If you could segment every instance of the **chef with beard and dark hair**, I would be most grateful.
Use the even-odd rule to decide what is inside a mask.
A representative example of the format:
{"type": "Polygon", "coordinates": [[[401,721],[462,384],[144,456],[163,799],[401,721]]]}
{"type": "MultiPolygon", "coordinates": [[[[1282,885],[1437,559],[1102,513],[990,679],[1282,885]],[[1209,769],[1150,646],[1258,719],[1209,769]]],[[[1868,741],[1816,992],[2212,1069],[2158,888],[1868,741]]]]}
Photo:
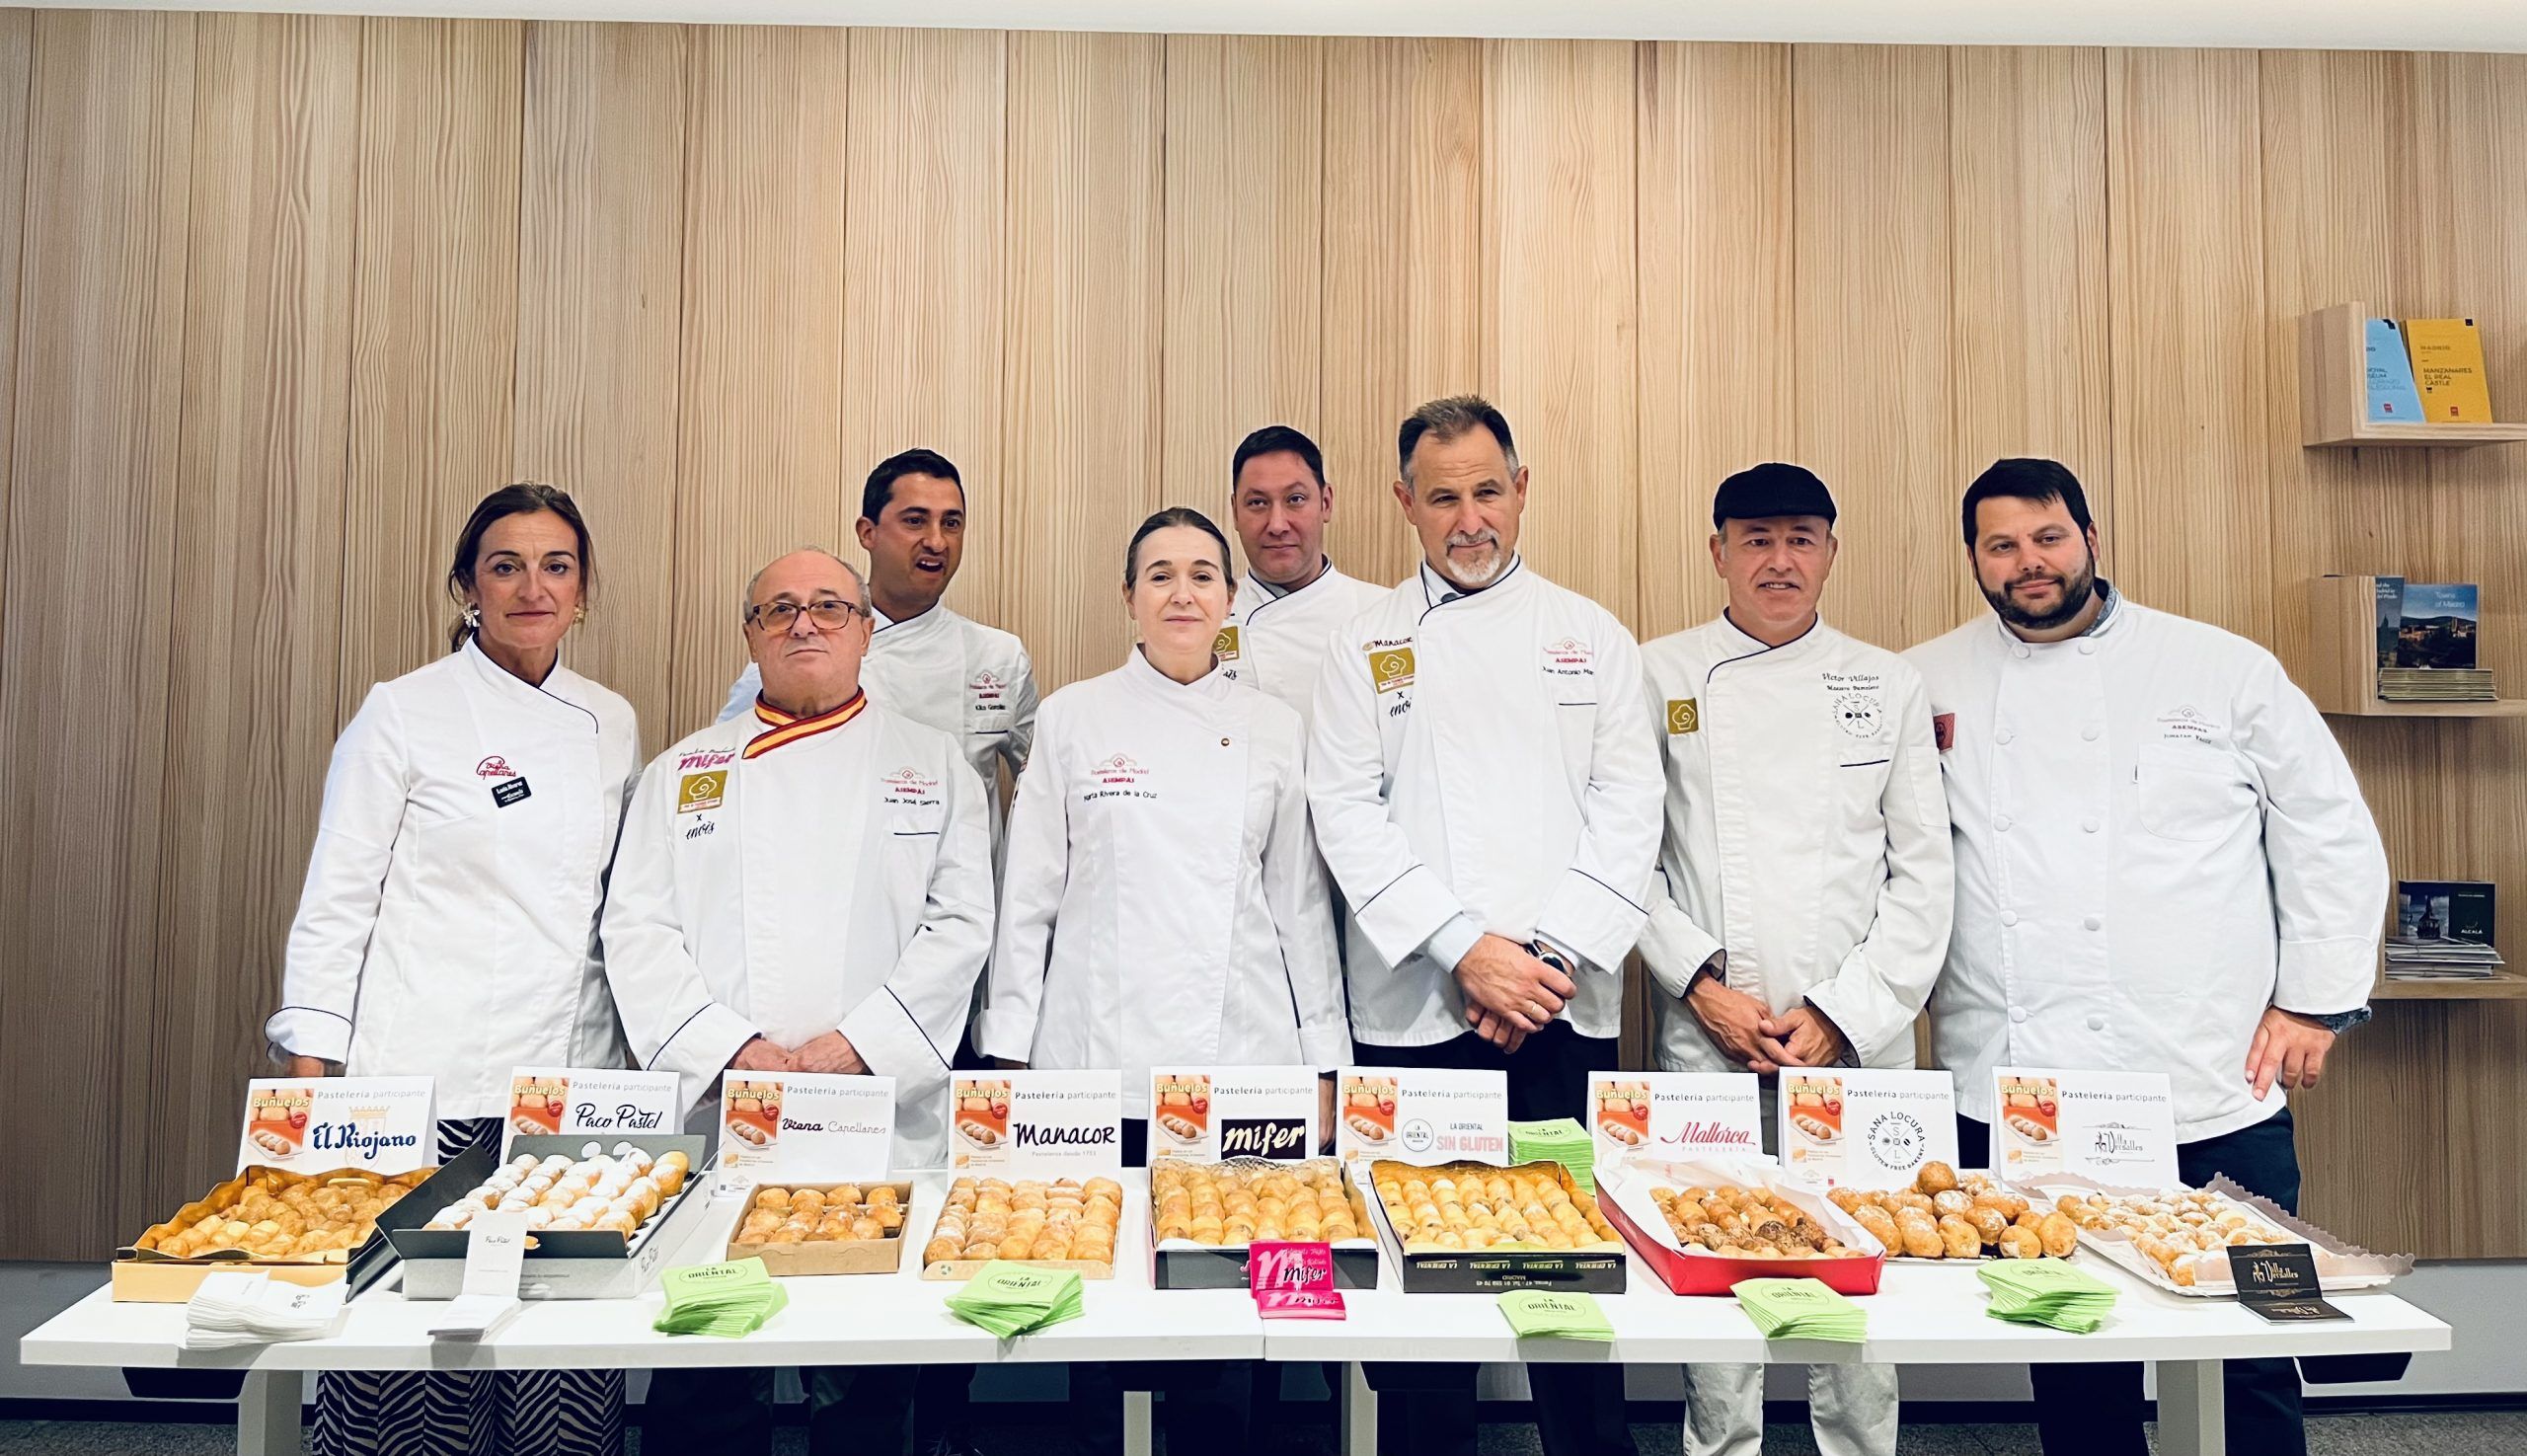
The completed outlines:
{"type": "MultiPolygon", "coordinates": [[[[2284,1092],[2314,1085],[2338,1033],[2366,1018],[2384,922],[2389,874],[2379,834],[2344,756],[2317,709],[2264,648],[2214,627],[2129,601],[2096,574],[2100,540],[2078,479],[2054,460],[2001,459],[1965,492],[1961,523],[1967,563],[1996,618],[1972,622],[1904,654],[1927,684],[1953,826],[1956,905],[1948,958],[1931,1002],[1938,1061],[1955,1073],[1962,1167],[1987,1167],[1996,1065],[2163,1071],[2172,1085],[2181,1178],[2197,1187],[2220,1175],[2295,1210],[2301,1182],[2284,1092]]],[[[2047,1364],[2030,1369],[2045,1453],[2145,1454],[2139,1366],[2047,1364]]],[[[2231,1449],[2283,1456],[2305,1452],[2297,1369],[2288,1359],[2228,1362],[2227,1429],[2231,1449]]]]}

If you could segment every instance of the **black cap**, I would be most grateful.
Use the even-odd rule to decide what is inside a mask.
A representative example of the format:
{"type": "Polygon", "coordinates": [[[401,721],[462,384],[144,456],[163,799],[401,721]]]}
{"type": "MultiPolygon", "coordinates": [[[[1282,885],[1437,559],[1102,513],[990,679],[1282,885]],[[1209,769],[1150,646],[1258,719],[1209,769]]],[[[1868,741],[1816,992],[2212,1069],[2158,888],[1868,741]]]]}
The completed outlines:
{"type": "Polygon", "coordinates": [[[1713,500],[1714,529],[1723,529],[1727,518],[1760,519],[1793,516],[1819,516],[1830,524],[1836,519],[1836,506],[1823,482],[1809,470],[1792,463],[1766,462],[1733,474],[1722,482],[1713,500]]]}

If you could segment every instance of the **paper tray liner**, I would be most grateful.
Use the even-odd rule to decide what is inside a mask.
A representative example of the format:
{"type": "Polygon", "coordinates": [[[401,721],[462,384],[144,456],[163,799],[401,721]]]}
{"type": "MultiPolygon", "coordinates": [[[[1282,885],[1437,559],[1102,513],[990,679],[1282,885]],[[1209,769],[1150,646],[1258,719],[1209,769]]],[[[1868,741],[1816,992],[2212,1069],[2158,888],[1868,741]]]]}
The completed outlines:
{"type": "MultiPolygon", "coordinates": [[[[2221,1175],[2195,1190],[2213,1192],[2239,1204],[2285,1232],[2304,1240],[2317,1252],[2320,1278],[2327,1291],[2380,1287],[2412,1270],[2414,1260],[2411,1255],[2379,1255],[2322,1229],[2221,1175]]],[[[2224,1258],[2208,1258],[2197,1264],[2197,1283],[2179,1286],[2156,1263],[2133,1247],[2129,1237],[2082,1228],[2078,1240],[2160,1290],[2187,1297],[2234,1298],[2237,1291],[2224,1258]],[[2218,1277],[2205,1280],[2205,1270],[2218,1277]]],[[[2059,1173],[2030,1178],[2010,1187],[2042,1207],[2052,1208],[2060,1192],[2100,1193],[2108,1196],[2164,1197],[2179,1188],[2108,1185],[2079,1174],[2059,1173]]]]}

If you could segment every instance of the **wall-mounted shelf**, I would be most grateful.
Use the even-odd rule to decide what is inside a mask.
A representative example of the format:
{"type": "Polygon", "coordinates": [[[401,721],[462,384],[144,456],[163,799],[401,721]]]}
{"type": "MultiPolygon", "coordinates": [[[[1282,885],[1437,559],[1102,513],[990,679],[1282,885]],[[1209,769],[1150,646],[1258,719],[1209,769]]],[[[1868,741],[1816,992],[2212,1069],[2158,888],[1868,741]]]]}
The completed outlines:
{"type": "Polygon", "coordinates": [[[2494,1000],[2527,999],[2527,975],[2506,967],[2489,978],[2407,981],[2388,979],[2382,974],[2372,993],[2372,1000],[2494,1000]]]}
{"type": "Polygon", "coordinates": [[[2323,714],[2366,718],[2527,718],[2527,700],[2505,699],[2478,702],[2419,702],[2384,700],[2377,696],[2375,576],[2341,575],[2317,577],[2310,585],[2311,659],[2301,682],[2323,714]]]}
{"type": "Polygon", "coordinates": [[[2372,315],[2366,303],[2350,302],[2310,313],[2300,319],[2300,399],[2303,445],[2313,448],[2373,447],[2422,447],[2455,448],[2527,441],[2527,423],[2376,423],[2367,420],[2366,365],[2363,324],[2372,315]]]}

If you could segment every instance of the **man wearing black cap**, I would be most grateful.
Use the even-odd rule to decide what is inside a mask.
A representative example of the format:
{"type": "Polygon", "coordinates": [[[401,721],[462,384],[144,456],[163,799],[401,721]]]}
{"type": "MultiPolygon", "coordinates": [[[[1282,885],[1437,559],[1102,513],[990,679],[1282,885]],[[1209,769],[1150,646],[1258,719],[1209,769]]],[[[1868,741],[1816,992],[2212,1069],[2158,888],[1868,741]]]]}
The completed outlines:
{"type": "MultiPolygon", "coordinates": [[[[1894,654],[1845,636],[1822,624],[1817,607],[1837,552],[1834,503],[1822,481],[1797,465],[1765,463],[1727,478],[1716,494],[1710,555],[1729,599],[1719,619],[1647,644],[1642,651],[1650,712],[1663,748],[1666,788],[1661,879],[1639,949],[1657,983],[1657,1063],[1664,1071],[1753,1071],[1764,1078],[1768,1132],[1779,1068],[1789,1066],[1912,1067],[1913,1026],[1944,960],[1953,911],[1953,865],[1948,817],[1928,698],[1919,675],[1894,654]]],[[[1897,1381],[1890,1365],[1809,1366],[1810,1417],[1821,1456],[1893,1456],[1897,1433],[1897,1381]]],[[[1709,1364],[1688,1367],[1687,1456],[1756,1456],[1762,1441],[1762,1367],[1709,1364]]]]}

